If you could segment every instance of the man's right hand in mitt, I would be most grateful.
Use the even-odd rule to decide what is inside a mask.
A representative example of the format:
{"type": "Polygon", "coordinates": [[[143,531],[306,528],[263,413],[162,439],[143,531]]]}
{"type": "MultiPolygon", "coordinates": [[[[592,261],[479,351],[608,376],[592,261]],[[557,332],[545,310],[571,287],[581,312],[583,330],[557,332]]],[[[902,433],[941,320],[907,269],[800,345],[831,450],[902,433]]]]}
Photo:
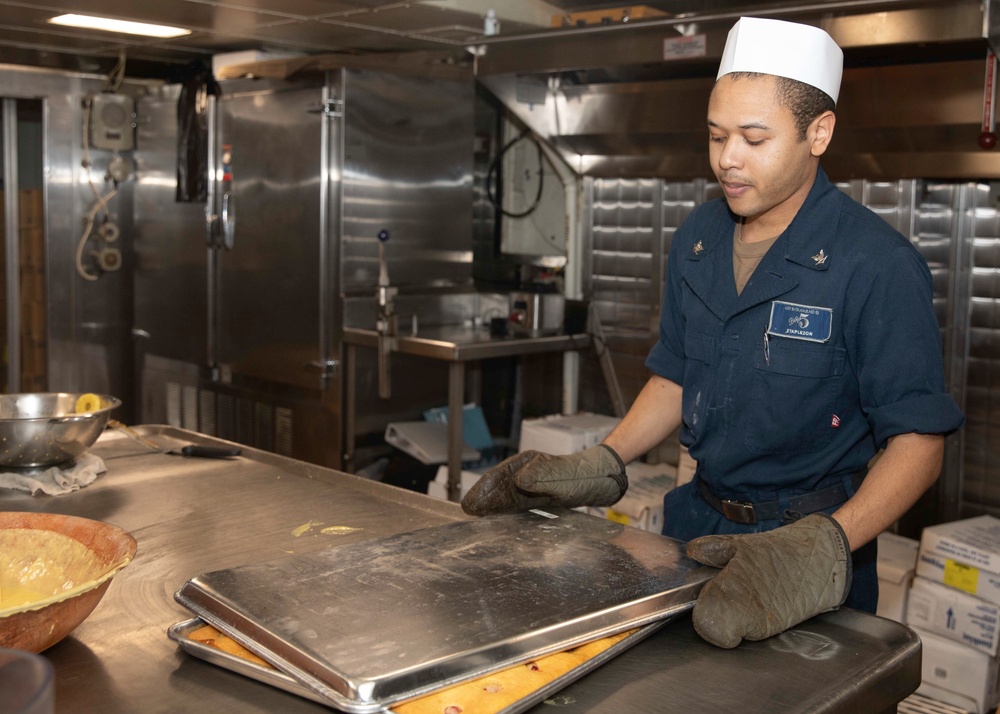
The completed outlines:
{"type": "Polygon", "coordinates": [[[743,639],[756,641],[775,635],[817,614],[835,610],[845,601],[850,591],[852,579],[851,550],[845,533],[837,521],[827,514],[815,513],[792,523],[767,532],[738,535],[708,535],[688,542],[686,550],[688,557],[723,570],[701,590],[693,610],[693,626],[702,639],[724,648],[735,648],[743,639]]]}
{"type": "Polygon", "coordinates": [[[461,505],[466,513],[477,516],[526,511],[535,508],[555,507],[608,506],[618,501],[626,492],[628,483],[624,464],[615,451],[602,443],[574,455],[554,456],[535,451],[527,451],[514,455],[486,472],[463,499],[461,505]]]}

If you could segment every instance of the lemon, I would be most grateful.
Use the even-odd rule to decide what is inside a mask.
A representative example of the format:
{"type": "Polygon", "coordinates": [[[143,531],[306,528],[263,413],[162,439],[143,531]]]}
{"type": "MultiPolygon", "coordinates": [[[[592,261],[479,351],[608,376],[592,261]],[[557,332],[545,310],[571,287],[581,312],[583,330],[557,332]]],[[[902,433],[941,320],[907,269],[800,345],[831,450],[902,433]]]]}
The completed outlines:
{"type": "Polygon", "coordinates": [[[92,393],[84,393],[76,400],[75,411],[78,413],[84,413],[96,411],[102,408],[103,405],[101,397],[92,393]]]}

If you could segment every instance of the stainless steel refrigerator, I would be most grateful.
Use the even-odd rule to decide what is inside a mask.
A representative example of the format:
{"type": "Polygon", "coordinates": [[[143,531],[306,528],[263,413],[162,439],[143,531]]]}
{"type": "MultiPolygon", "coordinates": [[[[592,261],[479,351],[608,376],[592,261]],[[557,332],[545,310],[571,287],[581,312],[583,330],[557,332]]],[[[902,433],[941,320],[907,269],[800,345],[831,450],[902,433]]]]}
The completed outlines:
{"type": "MultiPolygon", "coordinates": [[[[374,325],[380,231],[389,233],[385,248],[389,274],[402,300],[425,293],[468,289],[471,285],[474,81],[465,71],[402,74],[347,66],[288,80],[236,80],[220,82],[221,96],[205,97],[208,122],[208,195],[204,203],[176,202],[179,85],[165,85],[138,102],[136,223],[135,342],[142,421],[180,426],[337,468],[343,457],[341,334],[346,318],[374,325]]],[[[397,379],[392,401],[374,407],[386,419],[409,414],[441,398],[434,380],[397,379]]],[[[360,390],[373,383],[374,360],[358,365],[360,390]]],[[[414,366],[393,361],[398,372],[414,366]]]]}

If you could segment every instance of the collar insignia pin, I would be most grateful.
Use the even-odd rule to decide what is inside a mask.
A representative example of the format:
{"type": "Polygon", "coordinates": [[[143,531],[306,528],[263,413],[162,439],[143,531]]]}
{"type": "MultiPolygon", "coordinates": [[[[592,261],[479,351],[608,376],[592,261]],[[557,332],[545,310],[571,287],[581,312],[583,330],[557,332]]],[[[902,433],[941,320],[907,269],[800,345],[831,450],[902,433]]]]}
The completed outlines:
{"type": "Polygon", "coordinates": [[[814,261],[817,266],[822,265],[827,261],[828,255],[821,249],[816,255],[812,256],[812,260],[814,261]]]}
{"type": "Polygon", "coordinates": [[[694,245],[693,249],[693,253],[696,255],[700,254],[704,249],[702,242],[700,240],[694,245]]]}

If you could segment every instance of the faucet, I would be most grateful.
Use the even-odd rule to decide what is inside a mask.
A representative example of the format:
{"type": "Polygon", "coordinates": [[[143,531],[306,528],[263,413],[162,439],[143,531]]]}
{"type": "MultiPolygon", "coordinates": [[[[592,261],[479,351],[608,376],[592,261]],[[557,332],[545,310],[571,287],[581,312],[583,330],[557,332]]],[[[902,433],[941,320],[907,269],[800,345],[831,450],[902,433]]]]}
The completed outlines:
{"type": "Polygon", "coordinates": [[[387,399],[391,397],[390,358],[393,339],[397,331],[397,317],[395,309],[395,298],[399,289],[390,286],[385,250],[385,245],[391,236],[386,228],[378,232],[378,251],[379,275],[376,295],[377,305],[376,328],[378,335],[377,349],[378,355],[378,389],[380,398],[387,399]]]}

